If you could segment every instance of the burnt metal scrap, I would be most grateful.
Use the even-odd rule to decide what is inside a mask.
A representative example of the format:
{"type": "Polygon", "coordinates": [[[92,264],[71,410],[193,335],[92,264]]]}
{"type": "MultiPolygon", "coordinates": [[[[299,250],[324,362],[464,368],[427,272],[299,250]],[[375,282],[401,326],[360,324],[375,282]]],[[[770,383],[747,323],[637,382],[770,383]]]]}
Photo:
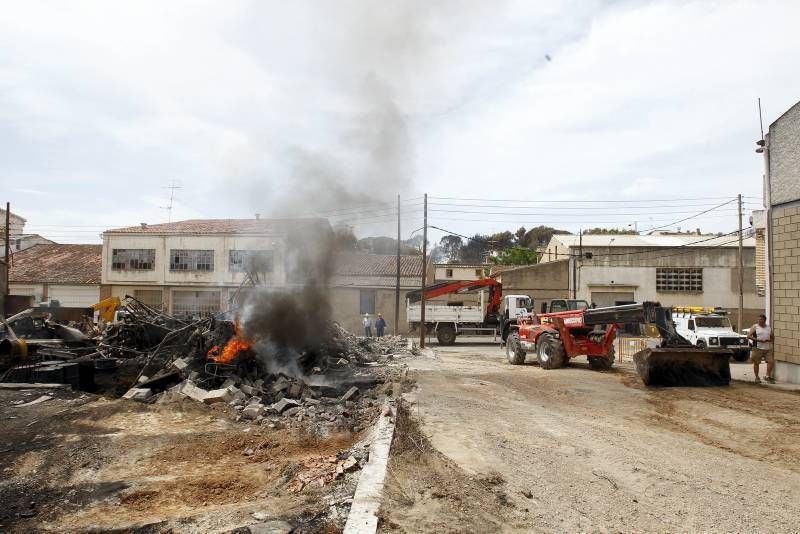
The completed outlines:
{"type": "MultiPolygon", "coordinates": [[[[126,297],[121,302],[114,320],[91,338],[75,328],[60,324],[43,315],[24,313],[3,322],[4,337],[0,343],[0,381],[68,383],[83,390],[101,390],[121,395],[133,387],[149,390],[150,395],[161,393],[188,379],[197,387],[207,391],[218,389],[227,381],[242,385],[260,380],[262,384],[283,383],[288,380],[300,383],[300,389],[314,388],[317,393],[340,394],[344,383],[353,382],[353,370],[404,350],[406,341],[396,336],[368,339],[358,338],[332,322],[326,322],[308,342],[290,344],[269,339],[247,339],[237,320],[228,318],[229,314],[193,319],[176,317],[151,307],[132,297],[126,297]]],[[[280,399],[270,394],[271,389],[264,393],[263,402],[275,402],[280,399]]]]}

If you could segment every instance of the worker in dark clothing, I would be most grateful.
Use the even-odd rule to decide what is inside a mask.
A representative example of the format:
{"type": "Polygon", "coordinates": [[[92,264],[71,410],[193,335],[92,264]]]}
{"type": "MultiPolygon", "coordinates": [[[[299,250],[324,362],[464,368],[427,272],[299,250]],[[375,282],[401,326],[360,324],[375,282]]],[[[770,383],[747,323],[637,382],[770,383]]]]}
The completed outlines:
{"type": "Polygon", "coordinates": [[[375,323],[376,329],[377,337],[383,337],[384,335],[384,331],[386,324],[386,323],[381,314],[378,314],[378,317],[375,323]]]}

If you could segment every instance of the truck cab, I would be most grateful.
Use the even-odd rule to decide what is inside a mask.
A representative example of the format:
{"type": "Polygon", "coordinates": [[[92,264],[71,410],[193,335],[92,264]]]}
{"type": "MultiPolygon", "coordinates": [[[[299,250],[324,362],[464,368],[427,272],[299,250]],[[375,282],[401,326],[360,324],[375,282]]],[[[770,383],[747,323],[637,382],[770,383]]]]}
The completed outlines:
{"type": "Polygon", "coordinates": [[[549,308],[548,310],[547,303],[542,303],[542,313],[553,313],[567,311],[573,311],[587,309],[590,307],[586,300],[576,299],[554,299],[550,301],[549,308]]]}
{"type": "Polygon", "coordinates": [[[672,315],[676,330],[679,334],[694,345],[701,348],[726,348],[731,350],[736,361],[746,361],[750,354],[750,347],[746,336],[737,333],[733,330],[729,317],[724,310],[712,308],[694,307],[675,307],[672,315]]]}

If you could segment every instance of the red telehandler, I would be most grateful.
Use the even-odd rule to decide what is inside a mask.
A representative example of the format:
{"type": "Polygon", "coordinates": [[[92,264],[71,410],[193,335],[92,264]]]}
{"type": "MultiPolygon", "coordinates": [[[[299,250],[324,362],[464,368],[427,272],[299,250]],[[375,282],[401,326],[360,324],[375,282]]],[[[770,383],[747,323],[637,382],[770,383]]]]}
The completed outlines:
{"type": "Polygon", "coordinates": [[[542,314],[519,318],[507,340],[505,348],[508,361],[513,364],[524,364],[526,353],[534,351],[541,368],[552,369],[565,365],[569,359],[578,356],[587,356],[591,367],[597,369],[609,369],[615,361],[614,339],[619,328],[625,324],[652,325],[658,330],[661,340],[659,347],[640,351],[633,355],[636,370],[647,386],[715,386],[728,385],[730,378],[729,359],[732,351],[725,349],[697,348],[676,332],[670,309],[655,302],[644,303],[542,314]]]}

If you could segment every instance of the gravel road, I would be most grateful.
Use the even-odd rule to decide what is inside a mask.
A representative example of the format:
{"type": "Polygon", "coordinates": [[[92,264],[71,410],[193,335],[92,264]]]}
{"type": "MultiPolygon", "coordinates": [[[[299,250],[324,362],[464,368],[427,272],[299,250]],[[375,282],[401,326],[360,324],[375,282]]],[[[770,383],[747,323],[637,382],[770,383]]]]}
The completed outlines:
{"type": "MultiPolygon", "coordinates": [[[[468,513],[490,519],[503,531],[797,531],[800,508],[800,395],[737,382],[726,388],[645,389],[629,365],[622,364],[609,372],[591,371],[582,357],[563,369],[546,371],[531,363],[521,366],[510,366],[497,346],[460,344],[453,347],[436,347],[436,358],[420,358],[409,362],[418,387],[410,396],[414,401],[411,412],[434,447],[472,478],[501,475],[509,502],[495,505],[504,510],[483,510],[475,505],[468,513]]],[[[432,510],[419,504],[393,515],[394,527],[410,531],[426,526],[424,515],[432,510]]]]}

